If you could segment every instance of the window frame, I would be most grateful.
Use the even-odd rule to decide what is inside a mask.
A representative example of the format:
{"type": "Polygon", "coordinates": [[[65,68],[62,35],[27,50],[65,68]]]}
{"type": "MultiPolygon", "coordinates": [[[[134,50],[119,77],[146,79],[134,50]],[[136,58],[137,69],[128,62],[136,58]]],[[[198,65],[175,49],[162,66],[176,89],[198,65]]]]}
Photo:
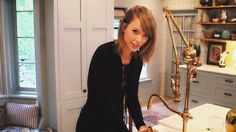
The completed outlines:
{"type": "Polygon", "coordinates": [[[141,70],[140,78],[140,82],[152,80],[151,75],[151,65],[148,63],[143,63],[142,71],[141,70]],[[144,69],[145,67],[146,69],[146,73],[145,74],[147,75],[143,77],[142,76],[142,72],[145,72],[144,69]]]}
{"type": "MultiPolygon", "coordinates": [[[[194,24],[195,21],[189,21],[191,22],[190,24],[187,22],[190,22],[185,19],[187,18],[191,18],[191,20],[195,20],[197,16],[196,12],[186,12],[176,11],[172,13],[175,20],[178,24],[180,27],[180,28],[185,35],[187,40],[191,39],[189,38],[194,38],[195,35],[196,37],[196,31],[195,27],[190,27],[192,26],[187,27],[186,25],[189,25],[194,24]]],[[[184,59],[182,55],[181,57],[181,54],[186,46],[181,38],[181,37],[177,31],[177,29],[172,25],[174,30],[173,31],[173,35],[174,33],[175,40],[177,51],[179,54],[178,58],[179,60],[180,65],[184,64],[184,59]]],[[[171,78],[175,78],[175,66],[176,62],[173,51],[173,47],[172,46],[171,57],[171,78]]]]}
{"type": "MultiPolygon", "coordinates": [[[[18,62],[18,46],[17,48],[18,41],[17,30],[16,31],[17,27],[17,15],[16,4],[16,0],[14,0],[14,14],[13,21],[15,22],[14,24],[15,30],[14,34],[15,38],[14,40],[15,40],[14,44],[15,50],[14,54],[15,60],[16,65],[15,70],[17,74],[15,79],[16,85],[16,89],[17,93],[24,91],[25,92],[35,92],[35,91],[37,87],[37,86],[34,88],[32,88],[20,87],[20,83],[19,79],[20,81],[19,71],[20,73],[19,68],[20,62],[18,62]]],[[[34,36],[35,44],[34,42],[35,46],[35,73],[36,71],[36,44],[37,46],[36,42],[36,38],[37,32],[36,34],[37,30],[35,26],[34,27],[34,36]]],[[[36,25],[36,18],[35,13],[36,15],[35,7],[36,9],[35,0],[31,0],[33,1],[33,9],[34,17],[33,15],[34,19],[34,25],[36,25]]],[[[37,83],[37,80],[35,76],[36,81],[37,83]]]]}
{"type": "MultiPolygon", "coordinates": [[[[0,21],[0,95],[4,94],[3,91],[4,90],[3,87],[3,67],[2,69],[3,61],[3,44],[2,46],[3,42],[3,37],[2,39],[3,33],[1,32],[3,32],[2,28],[1,24],[2,26],[2,21],[0,21]]],[[[3,10],[3,5],[1,0],[0,3],[0,20],[3,20],[2,14],[3,10]]]]}
{"type": "Polygon", "coordinates": [[[18,70],[18,64],[17,41],[16,12],[16,0],[5,0],[1,1],[1,3],[3,8],[5,9],[2,8],[2,12],[0,16],[4,20],[0,22],[0,30],[2,41],[0,44],[3,48],[0,48],[4,51],[0,55],[0,59],[1,63],[0,67],[0,81],[2,85],[2,87],[0,84],[0,96],[1,94],[1,89],[3,92],[2,94],[10,95],[15,94],[32,95],[36,95],[37,90],[39,85],[39,81],[38,77],[40,69],[39,70],[40,54],[40,45],[39,47],[40,41],[40,28],[39,30],[40,25],[39,16],[40,16],[39,1],[37,0],[33,0],[34,12],[34,25],[35,53],[35,61],[36,83],[36,88],[26,88],[20,87],[19,83],[18,70]],[[3,72],[1,72],[2,69],[3,72]]]}

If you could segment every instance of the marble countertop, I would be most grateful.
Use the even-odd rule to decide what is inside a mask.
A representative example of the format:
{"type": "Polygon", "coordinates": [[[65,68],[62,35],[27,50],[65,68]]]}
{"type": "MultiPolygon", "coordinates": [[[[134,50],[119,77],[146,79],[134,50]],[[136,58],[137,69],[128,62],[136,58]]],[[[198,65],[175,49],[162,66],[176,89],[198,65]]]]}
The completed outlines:
{"type": "MultiPolygon", "coordinates": [[[[198,67],[197,68],[198,71],[203,71],[215,73],[223,74],[227,75],[236,76],[236,68],[228,68],[230,67],[220,68],[219,66],[211,65],[203,64],[202,66],[198,67]]],[[[180,65],[180,68],[186,68],[186,65],[180,65]]]]}

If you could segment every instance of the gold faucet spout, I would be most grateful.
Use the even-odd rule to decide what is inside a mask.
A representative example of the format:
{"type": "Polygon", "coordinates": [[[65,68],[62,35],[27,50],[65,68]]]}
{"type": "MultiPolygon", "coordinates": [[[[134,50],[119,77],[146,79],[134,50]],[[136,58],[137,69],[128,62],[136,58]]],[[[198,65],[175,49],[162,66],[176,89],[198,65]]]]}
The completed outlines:
{"type": "Polygon", "coordinates": [[[157,94],[152,94],[149,98],[147,106],[148,111],[150,109],[153,102],[154,97],[156,97],[162,101],[162,102],[167,108],[168,109],[173,112],[181,116],[182,116],[182,113],[176,110],[169,106],[169,104],[161,97],[157,94]]]}

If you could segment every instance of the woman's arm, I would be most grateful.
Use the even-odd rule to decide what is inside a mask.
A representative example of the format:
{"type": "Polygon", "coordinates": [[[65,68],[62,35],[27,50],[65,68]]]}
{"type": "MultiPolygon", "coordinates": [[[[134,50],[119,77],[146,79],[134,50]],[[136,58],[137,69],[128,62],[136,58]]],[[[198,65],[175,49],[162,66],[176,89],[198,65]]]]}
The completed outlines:
{"type": "Polygon", "coordinates": [[[138,97],[139,78],[140,76],[141,71],[143,63],[142,64],[141,60],[138,60],[134,65],[134,67],[131,72],[132,72],[131,81],[132,79],[131,83],[132,83],[130,87],[128,88],[128,92],[127,99],[129,112],[133,119],[137,129],[141,128],[140,127],[145,125],[142,114],[141,108],[138,97]]]}

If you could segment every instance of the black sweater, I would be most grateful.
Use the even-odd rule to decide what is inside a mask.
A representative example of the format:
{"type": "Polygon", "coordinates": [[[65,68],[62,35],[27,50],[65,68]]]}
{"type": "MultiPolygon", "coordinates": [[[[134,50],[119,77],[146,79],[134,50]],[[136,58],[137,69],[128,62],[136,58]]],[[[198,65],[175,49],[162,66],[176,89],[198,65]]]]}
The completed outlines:
{"type": "MultiPolygon", "coordinates": [[[[86,126],[85,122],[89,123],[93,122],[97,125],[89,127],[94,127],[94,130],[98,131],[100,130],[106,132],[129,132],[123,120],[123,104],[124,94],[127,98],[127,103],[129,112],[132,117],[137,128],[144,124],[141,109],[138,98],[138,91],[139,79],[143,63],[138,55],[132,57],[129,66],[126,83],[126,88],[124,91],[121,87],[122,83],[122,62],[119,54],[115,51],[116,45],[114,41],[103,44],[98,47],[93,56],[90,64],[88,78],[88,96],[87,101],[80,115],[80,118],[77,125],[77,131],[82,125],[86,126]]],[[[85,132],[89,132],[93,130],[92,128],[84,128],[88,131],[85,132]]],[[[79,132],[83,132],[81,128],[79,132]]]]}

